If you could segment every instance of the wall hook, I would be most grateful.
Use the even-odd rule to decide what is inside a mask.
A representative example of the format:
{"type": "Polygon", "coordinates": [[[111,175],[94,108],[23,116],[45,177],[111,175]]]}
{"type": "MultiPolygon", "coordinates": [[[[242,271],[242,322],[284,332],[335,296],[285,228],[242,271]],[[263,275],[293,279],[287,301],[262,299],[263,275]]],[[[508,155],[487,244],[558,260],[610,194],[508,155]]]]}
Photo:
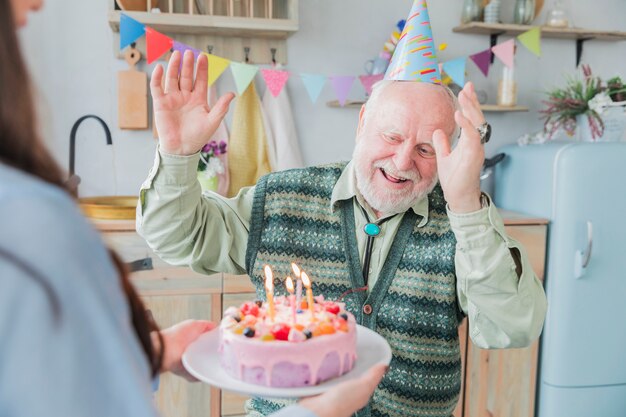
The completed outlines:
{"type": "Polygon", "coordinates": [[[208,54],[212,54],[213,48],[214,48],[213,45],[207,45],[207,48],[208,54]]]}
{"type": "Polygon", "coordinates": [[[272,64],[275,65],[276,65],[276,55],[277,49],[275,48],[270,48],[272,64]]]}
{"type": "Polygon", "coordinates": [[[250,47],[244,47],[245,62],[248,63],[249,63],[249,61],[250,47]]]}

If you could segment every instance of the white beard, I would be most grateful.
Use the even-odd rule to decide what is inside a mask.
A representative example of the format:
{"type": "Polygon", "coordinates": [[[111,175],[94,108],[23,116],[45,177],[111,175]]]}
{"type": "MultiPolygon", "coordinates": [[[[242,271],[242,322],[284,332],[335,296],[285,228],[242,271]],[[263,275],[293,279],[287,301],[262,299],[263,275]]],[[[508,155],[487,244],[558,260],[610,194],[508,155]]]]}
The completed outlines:
{"type": "Polygon", "coordinates": [[[359,141],[356,146],[353,156],[353,162],[355,167],[356,185],[358,190],[372,209],[383,214],[388,215],[406,212],[420,200],[428,195],[434,188],[439,180],[436,174],[427,186],[418,189],[402,190],[396,190],[389,188],[378,189],[373,184],[371,180],[376,171],[381,168],[395,177],[402,177],[417,183],[422,179],[417,171],[398,171],[389,159],[375,162],[373,167],[363,167],[360,161],[360,155],[363,141],[359,141]]]}

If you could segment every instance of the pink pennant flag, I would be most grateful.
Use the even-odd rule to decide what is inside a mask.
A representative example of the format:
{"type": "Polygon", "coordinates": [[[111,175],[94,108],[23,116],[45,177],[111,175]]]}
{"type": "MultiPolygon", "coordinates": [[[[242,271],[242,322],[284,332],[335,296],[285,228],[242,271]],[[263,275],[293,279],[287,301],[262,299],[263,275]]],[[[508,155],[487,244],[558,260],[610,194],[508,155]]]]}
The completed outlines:
{"type": "Polygon", "coordinates": [[[367,94],[369,95],[371,94],[373,85],[384,78],[384,74],[378,74],[374,75],[363,75],[359,76],[359,78],[367,94]]]}
{"type": "Polygon", "coordinates": [[[508,68],[513,68],[514,64],[515,43],[514,39],[512,39],[493,46],[491,49],[495,56],[503,62],[508,68]]]}
{"type": "Polygon", "coordinates": [[[347,97],[352,87],[355,77],[353,76],[329,76],[330,80],[340,105],[343,107],[347,101],[347,97]]]}
{"type": "Polygon", "coordinates": [[[288,71],[268,69],[261,69],[261,72],[264,79],[268,88],[273,96],[276,97],[280,94],[290,75],[288,71]]]}
{"type": "Polygon", "coordinates": [[[472,60],[478,67],[486,78],[488,76],[491,59],[491,49],[486,50],[470,56],[472,60]]]}

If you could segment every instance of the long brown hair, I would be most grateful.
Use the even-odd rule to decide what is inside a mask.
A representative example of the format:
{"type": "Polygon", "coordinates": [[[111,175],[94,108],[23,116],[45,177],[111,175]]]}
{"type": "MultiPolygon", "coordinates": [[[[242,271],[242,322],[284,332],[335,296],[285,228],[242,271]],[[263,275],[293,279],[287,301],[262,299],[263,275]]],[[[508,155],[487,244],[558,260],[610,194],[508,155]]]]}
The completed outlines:
{"type": "MultiPolygon", "coordinates": [[[[0,162],[11,166],[38,177],[44,181],[69,192],[65,185],[64,173],[44,145],[37,130],[36,116],[31,84],[25,62],[20,52],[10,0],[0,0],[0,162]]],[[[130,282],[128,271],[115,253],[110,250],[112,261],[119,272],[119,278],[130,307],[133,326],[151,367],[154,376],[159,372],[163,358],[163,341],[157,325],[147,313],[139,297],[130,282]],[[150,333],[156,330],[160,341],[160,348],[156,349],[152,343],[150,333]]]]}

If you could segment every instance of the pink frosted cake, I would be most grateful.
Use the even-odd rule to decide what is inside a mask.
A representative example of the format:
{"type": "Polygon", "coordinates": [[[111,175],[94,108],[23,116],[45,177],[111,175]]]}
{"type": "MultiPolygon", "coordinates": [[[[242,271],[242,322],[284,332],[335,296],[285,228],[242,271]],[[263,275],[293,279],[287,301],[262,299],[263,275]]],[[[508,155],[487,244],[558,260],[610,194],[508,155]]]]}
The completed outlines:
{"type": "Polygon", "coordinates": [[[348,372],[354,365],[356,357],[356,325],[354,316],[346,311],[343,303],[324,301],[322,297],[316,297],[313,315],[304,300],[300,305],[301,309],[296,309],[289,304],[289,298],[280,296],[274,300],[274,320],[271,320],[267,303],[259,301],[245,303],[239,308],[232,307],[226,310],[220,326],[220,343],[219,352],[221,365],[231,376],[249,383],[274,387],[297,387],[315,385],[348,372]]]}

